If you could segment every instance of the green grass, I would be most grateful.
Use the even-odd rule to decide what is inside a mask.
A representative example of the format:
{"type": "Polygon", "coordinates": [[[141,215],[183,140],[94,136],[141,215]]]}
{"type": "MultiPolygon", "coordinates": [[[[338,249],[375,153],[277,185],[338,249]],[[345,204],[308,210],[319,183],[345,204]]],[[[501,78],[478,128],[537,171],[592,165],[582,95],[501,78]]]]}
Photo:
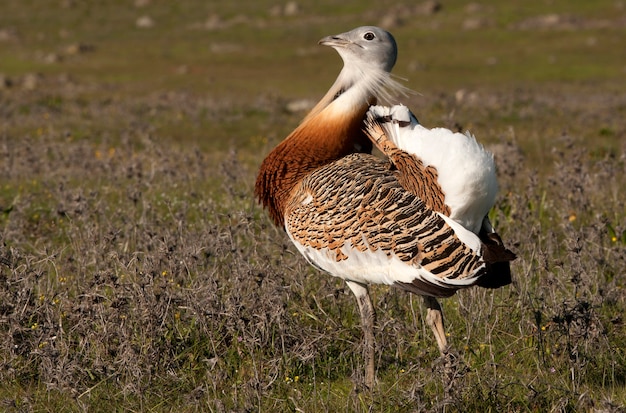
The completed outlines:
{"type": "Polygon", "coordinates": [[[252,198],[254,175],[265,154],[297,125],[304,114],[285,111],[289,100],[320,98],[333,81],[342,64],[334,51],[317,45],[318,38],[365,24],[377,24],[390,6],[372,2],[300,2],[301,13],[283,18],[270,15],[274,2],[152,2],[141,9],[126,1],[88,2],[26,1],[4,4],[0,28],[16,35],[0,42],[0,70],[14,85],[0,90],[0,408],[9,411],[553,411],[621,411],[626,404],[625,265],[626,259],[623,139],[626,128],[622,10],[613,2],[554,1],[543,4],[517,1],[488,5],[474,15],[463,1],[444,2],[442,11],[430,16],[414,15],[393,30],[401,52],[394,72],[420,93],[404,99],[425,125],[467,128],[497,154],[501,194],[490,216],[503,238],[517,253],[513,285],[496,291],[469,290],[443,302],[447,333],[459,363],[450,369],[442,365],[419,298],[385,286],[371,289],[377,313],[377,389],[362,390],[361,328],[354,299],[341,281],[310,268],[252,198]],[[574,28],[519,29],[521,21],[552,13],[574,16],[574,28]],[[485,17],[488,26],[478,30],[461,29],[466,18],[485,17]],[[41,74],[34,90],[24,90],[21,83],[28,72],[41,74]],[[213,31],[200,27],[215,13],[226,25],[213,31]],[[157,24],[151,29],[135,28],[135,20],[149,14],[157,24]],[[94,49],[71,55],[66,47],[80,42],[94,49]]]}

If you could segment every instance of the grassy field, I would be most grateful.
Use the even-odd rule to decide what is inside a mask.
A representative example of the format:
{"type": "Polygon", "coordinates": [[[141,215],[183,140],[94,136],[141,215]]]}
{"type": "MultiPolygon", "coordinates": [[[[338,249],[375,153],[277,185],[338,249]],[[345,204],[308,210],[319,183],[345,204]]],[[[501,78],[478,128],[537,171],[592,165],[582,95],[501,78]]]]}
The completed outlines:
{"type": "Polygon", "coordinates": [[[4,3],[0,17],[0,412],[144,411],[149,412],[347,411],[616,412],[626,409],[626,82],[626,5],[619,1],[512,1],[496,5],[449,0],[434,14],[421,3],[389,5],[374,1],[300,2],[296,13],[285,13],[286,4],[264,1],[217,2],[24,0],[4,3]],[[425,125],[469,129],[496,154],[501,190],[491,220],[519,258],[513,263],[514,285],[495,291],[471,289],[443,302],[450,342],[458,361],[452,370],[444,368],[418,297],[385,286],[371,289],[377,312],[377,388],[370,392],[354,385],[362,380],[361,332],[355,299],[340,281],[309,267],[251,197],[257,168],[266,153],[295,127],[305,113],[286,110],[290,102],[321,98],[342,65],[335,51],[316,45],[319,38],[365,24],[384,24],[395,34],[401,52],[394,72],[418,93],[403,100],[425,125]]]}

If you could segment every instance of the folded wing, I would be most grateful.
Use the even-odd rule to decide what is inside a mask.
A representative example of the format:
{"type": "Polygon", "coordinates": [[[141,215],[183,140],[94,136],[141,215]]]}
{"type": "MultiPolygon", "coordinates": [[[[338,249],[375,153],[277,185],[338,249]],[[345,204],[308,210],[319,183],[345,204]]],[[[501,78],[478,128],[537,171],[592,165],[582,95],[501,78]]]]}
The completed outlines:
{"type": "Polygon", "coordinates": [[[446,216],[427,207],[423,200],[405,189],[398,181],[398,171],[390,168],[390,164],[371,155],[353,154],[332,163],[307,176],[296,188],[286,209],[285,227],[292,241],[311,264],[338,277],[362,283],[395,284],[419,294],[437,297],[446,297],[454,294],[456,290],[476,284],[489,268],[482,256],[482,244],[477,236],[446,216]]]}

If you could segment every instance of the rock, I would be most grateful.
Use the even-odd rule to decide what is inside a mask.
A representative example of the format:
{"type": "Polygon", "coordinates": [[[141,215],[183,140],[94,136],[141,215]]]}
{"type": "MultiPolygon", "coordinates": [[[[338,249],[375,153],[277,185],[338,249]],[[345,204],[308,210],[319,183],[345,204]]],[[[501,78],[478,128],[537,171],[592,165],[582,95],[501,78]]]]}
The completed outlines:
{"type": "Polygon", "coordinates": [[[299,13],[300,11],[300,7],[298,3],[294,1],[289,1],[291,2],[286,3],[284,7],[283,14],[286,16],[293,16],[299,13]]]}
{"type": "Polygon", "coordinates": [[[311,109],[315,106],[316,102],[312,100],[308,99],[297,99],[299,100],[294,100],[287,103],[285,107],[286,111],[290,113],[297,113],[307,111],[311,109]]]}
{"type": "Polygon", "coordinates": [[[594,22],[586,22],[575,16],[552,14],[548,14],[531,17],[511,26],[514,28],[522,30],[535,30],[564,29],[571,30],[589,26],[601,26],[606,24],[594,22]]]}
{"type": "Polygon", "coordinates": [[[36,73],[27,73],[22,79],[22,88],[26,90],[35,90],[38,86],[40,82],[42,76],[36,73]]]}
{"type": "Polygon", "coordinates": [[[283,5],[274,5],[269,11],[270,16],[275,17],[288,16],[294,16],[300,13],[301,9],[299,4],[294,1],[290,1],[283,5]]]}
{"type": "Polygon", "coordinates": [[[404,19],[399,15],[396,13],[388,13],[382,17],[379,23],[380,26],[385,28],[390,29],[402,26],[404,23],[404,19]]]}
{"type": "Polygon", "coordinates": [[[68,46],[64,49],[64,53],[67,55],[76,55],[91,52],[95,50],[95,46],[81,43],[76,43],[68,46]]]}
{"type": "Polygon", "coordinates": [[[473,91],[468,91],[464,89],[460,89],[455,92],[455,100],[457,104],[468,104],[472,105],[475,104],[481,100],[481,96],[477,92],[473,91]]]}
{"type": "Polygon", "coordinates": [[[48,64],[51,64],[60,62],[62,59],[63,58],[59,55],[55,53],[49,53],[43,56],[43,61],[48,64]]]}
{"type": "Polygon", "coordinates": [[[455,100],[457,104],[462,103],[464,99],[467,92],[465,89],[460,89],[455,92],[455,100]]]}
{"type": "Polygon", "coordinates": [[[0,42],[7,42],[16,40],[18,36],[17,35],[17,31],[13,28],[3,28],[1,29],[0,30],[0,42]]]}
{"type": "Polygon", "coordinates": [[[469,17],[463,20],[462,27],[465,30],[475,30],[479,29],[486,28],[492,25],[492,22],[486,18],[482,17],[469,17]]]}
{"type": "Polygon", "coordinates": [[[556,26],[562,21],[562,17],[557,14],[549,14],[540,16],[528,19],[522,22],[522,27],[533,28],[548,28],[556,26]]]}
{"type": "Polygon", "coordinates": [[[145,15],[140,17],[136,20],[136,27],[145,29],[154,27],[155,23],[153,19],[150,17],[145,15]]]}
{"type": "Polygon", "coordinates": [[[216,14],[213,14],[208,17],[203,26],[207,30],[215,30],[223,28],[225,25],[220,16],[216,14]]]}

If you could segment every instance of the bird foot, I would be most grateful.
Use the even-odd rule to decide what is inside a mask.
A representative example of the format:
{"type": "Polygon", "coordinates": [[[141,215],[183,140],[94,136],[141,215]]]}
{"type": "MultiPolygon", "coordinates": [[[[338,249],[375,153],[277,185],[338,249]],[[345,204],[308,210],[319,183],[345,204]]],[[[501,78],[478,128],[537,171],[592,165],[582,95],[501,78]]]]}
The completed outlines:
{"type": "Polygon", "coordinates": [[[448,348],[444,352],[439,358],[434,361],[433,365],[433,369],[443,377],[448,386],[453,385],[458,380],[464,377],[467,372],[469,372],[469,368],[458,353],[448,348]]]}

